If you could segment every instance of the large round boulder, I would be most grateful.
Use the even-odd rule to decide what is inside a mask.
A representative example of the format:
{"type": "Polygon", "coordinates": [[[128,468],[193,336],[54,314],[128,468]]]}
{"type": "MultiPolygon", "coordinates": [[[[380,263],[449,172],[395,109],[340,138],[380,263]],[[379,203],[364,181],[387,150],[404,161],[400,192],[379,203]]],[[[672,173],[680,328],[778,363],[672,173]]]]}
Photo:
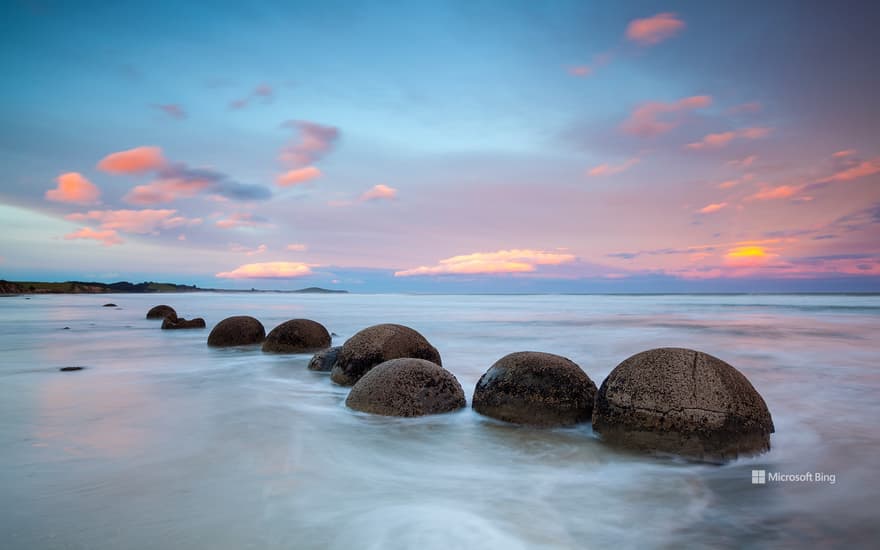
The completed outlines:
{"type": "Polygon", "coordinates": [[[174,318],[166,317],[163,321],[161,329],[165,330],[186,329],[199,329],[206,328],[206,323],[204,319],[199,317],[189,320],[182,318],[174,318]]]}
{"type": "Polygon", "coordinates": [[[341,350],[341,346],[336,346],[319,351],[313,356],[308,364],[308,369],[313,371],[330,372],[337,361],[339,351],[341,350]]]}
{"type": "Polygon", "coordinates": [[[265,330],[262,324],[255,318],[248,316],[233,316],[223,320],[213,328],[208,338],[208,345],[215,347],[225,347],[258,344],[262,342],[265,338],[265,330]]]}
{"type": "Polygon", "coordinates": [[[770,435],[775,429],[765,401],[741,372],[724,361],[706,353],[684,348],[658,348],[636,354],[619,364],[608,376],[599,389],[593,415],[593,428],[607,442],[640,450],[673,454],[694,459],[716,462],[763,452],[770,449],[770,435]]]}
{"type": "Polygon", "coordinates": [[[493,364],[477,383],[474,394],[472,407],[478,413],[507,422],[542,427],[566,426],[590,421],[597,387],[578,365],[565,357],[548,353],[525,351],[506,355],[493,364]]]}
{"type": "Polygon", "coordinates": [[[161,320],[167,318],[177,319],[176,311],[170,306],[166,305],[157,305],[149,310],[145,317],[148,319],[156,319],[161,320]]]}
{"type": "Polygon", "coordinates": [[[298,353],[309,352],[329,347],[331,342],[331,336],[325,327],[320,323],[307,319],[293,319],[285,322],[274,328],[267,336],[262,348],[263,352],[286,353],[298,353]]]}
{"type": "Polygon", "coordinates": [[[346,401],[347,406],[358,411],[387,416],[411,417],[443,413],[463,408],[466,403],[465,396],[461,386],[453,374],[437,364],[427,360],[411,358],[399,358],[384,362],[371,369],[355,383],[346,401]]]}
{"type": "Polygon", "coordinates": [[[341,350],[331,373],[331,381],[341,385],[352,385],[374,366],[389,360],[399,358],[411,358],[424,359],[442,366],[440,354],[420,333],[408,327],[395,324],[380,324],[363,329],[346,341],[341,350]]]}

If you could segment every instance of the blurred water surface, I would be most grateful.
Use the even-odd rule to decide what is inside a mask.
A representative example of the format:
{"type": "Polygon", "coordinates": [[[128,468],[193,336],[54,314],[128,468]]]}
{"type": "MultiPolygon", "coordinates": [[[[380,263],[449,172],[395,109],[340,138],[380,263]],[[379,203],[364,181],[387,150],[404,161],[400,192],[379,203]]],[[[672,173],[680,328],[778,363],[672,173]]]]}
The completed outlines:
{"type": "Polygon", "coordinates": [[[226,294],[61,295],[0,298],[0,530],[3,548],[153,549],[158,548],[368,548],[565,548],[790,547],[808,545],[869,547],[879,539],[880,480],[877,475],[880,405],[880,297],[849,295],[670,295],[658,296],[520,295],[515,296],[226,294]],[[595,438],[589,426],[555,430],[524,429],[483,418],[469,410],[418,419],[396,419],[357,414],[343,406],[347,389],[332,385],[327,375],[306,370],[309,355],[265,355],[257,348],[218,350],[206,347],[207,332],[220,319],[235,314],[255,315],[268,329],[297,316],[318,320],[335,333],[336,346],[363,327],[390,321],[416,327],[441,351],[444,365],[457,376],[470,400],[476,380],[493,362],[510,351],[533,350],[563,354],[578,363],[598,385],[616,364],[638,351],[659,346],[693,347],[720,357],[743,371],[766,399],[777,428],[770,453],[718,467],[610,450],[595,438]],[[172,304],[183,317],[204,316],[208,330],[160,331],[158,322],[143,319],[147,310],[158,303],[172,304]],[[750,483],[752,469],[792,473],[821,472],[836,474],[836,483],[750,483]],[[83,372],[60,373],[60,366],[87,366],[83,372]],[[119,308],[100,307],[111,299],[119,308]]]}

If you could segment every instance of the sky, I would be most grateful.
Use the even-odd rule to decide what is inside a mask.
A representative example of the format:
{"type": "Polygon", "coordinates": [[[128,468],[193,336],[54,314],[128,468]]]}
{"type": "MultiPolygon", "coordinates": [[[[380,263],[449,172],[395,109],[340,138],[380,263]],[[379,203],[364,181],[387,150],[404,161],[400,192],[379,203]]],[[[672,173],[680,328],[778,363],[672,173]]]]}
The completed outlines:
{"type": "Polygon", "coordinates": [[[749,1],[727,2],[590,2],[582,1],[70,2],[45,0],[0,2],[0,278],[11,280],[164,281],[213,288],[293,289],[312,285],[361,292],[679,292],[880,291],[880,42],[880,8],[875,2],[749,1]]]}

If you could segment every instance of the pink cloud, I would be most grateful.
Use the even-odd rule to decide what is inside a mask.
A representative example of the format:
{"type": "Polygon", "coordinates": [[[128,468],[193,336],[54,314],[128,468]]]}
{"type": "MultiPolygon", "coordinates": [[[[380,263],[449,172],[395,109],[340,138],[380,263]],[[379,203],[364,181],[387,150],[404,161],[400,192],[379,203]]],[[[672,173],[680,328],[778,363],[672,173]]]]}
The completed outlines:
{"type": "Polygon", "coordinates": [[[63,237],[67,240],[76,240],[80,239],[89,240],[94,240],[100,242],[106,246],[110,246],[122,244],[124,241],[121,239],[116,231],[111,229],[97,231],[88,227],[84,227],[63,237]]]}
{"type": "Polygon", "coordinates": [[[826,183],[833,182],[848,181],[872,175],[880,172],[880,157],[874,159],[862,162],[839,171],[826,178],[818,180],[817,183],[826,183]]]}
{"type": "Polygon", "coordinates": [[[566,69],[569,75],[577,77],[585,77],[589,76],[593,73],[593,69],[587,65],[578,65],[574,66],[571,66],[566,69]]]}
{"type": "Polygon", "coordinates": [[[655,45],[679,33],[687,25],[673,13],[661,13],[648,18],[636,19],[630,22],[626,30],[626,36],[629,40],[645,46],[655,45]]]}
{"type": "Polygon", "coordinates": [[[251,228],[266,224],[266,222],[255,217],[251,214],[247,213],[235,213],[224,219],[218,220],[215,224],[218,228],[229,229],[244,228],[249,227],[251,228]]]}
{"type": "Polygon", "coordinates": [[[215,276],[219,278],[236,279],[290,279],[305,276],[312,274],[311,268],[315,265],[298,262],[265,262],[263,263],[257,263],[245,264],[231,271],[218,273],[215,276]]]}
{"type": "Polygon", "coordinates": [[[742,159],[727,161],[726,165],[739,168],[747,168],[753,165],[756,160],[758,159],[758,155],[750,155],[742,159]]]}
{"type": "Polygon", "coordinates": [[[93,210],[86,213],[75,213],[68,215],[66,219],[77,222],[93,222],[98,224],[101,229],[140,234],[156,234],[159,230],[183,226],[200,224],[202,220],[198,218],[192,219],[177,215],[177,211],[170,209],[156,210],[152,209],[136,210],[124,210],[93,210]]]}
{"type": "Polygon", "coordinates": [[[109,173],[126,174],[133,174],[156,170],[165,166],[166,162],[159,147],[149,146],[143,146],[111,154],[103,158],[98,164],[99,169],[109,173]]]}
{"type": "Polygon", "coordinates": [[[379,184],[364,192],[359,198],[360,201],[387,200],[393,200],[397,198],[397,191],[396,189],[383,184],[379,184]]]}
{"type": "Polygon", "coordinates": [[[712,203],[698,210],[699,213],[704,214],[708,214],[716,212],[726,207],[728,203],[724,202],[719,203],[712,203]]]}
{"type": "Polygon", "coordinates": [[[239,244],[234,243],[230,245],[230,251],[237,253],[243,253],[248,256],[252,256],[261,254],[266,252],[268,249],[267,245],[261,244],[254,248],[250,248],[239,244]]]}
{"type": "Polygon", "coordinates": [[[213,182],[206,179],[195,179],[172,178],[155,181],[149,184],[135,186],[128,194],[123,197],[124,202],[144,206],[171,202],[177,199],[193,197],[212,186],[213,182]]]}
{"type": "Polygon", "coordinates": [[[289,121],[283,126],[296,128],[298,132],[298,138],[282,148],[279,159],[283,162],[299,167],[311,165],[331,151],[339,137],[339,128],[319,124],[307,121],[289,121]]]}
{"type": "Polygon", "coordinates": [[[280,186],[284,187],[297,185],[319,177],[321,176],[321,171],[317,168],[313,166],[307,166],[307,167],[290,170],[278,176],[276,183],[280,186]]]}
{"type": "Polygon", "coordinates": [[[649,137],[659,135],[670,131],[681,124],[681,113],[707,107],[713,102],[711,96],[704,95],[687,97],[674,102],[649,102],[641,104],[635,109],[627,120],[621,125],[621,129],[626,133],[643,137],[649,137]]]}
{"type": "Polygon", "coordinates": [[[591,177],[608,176],[618,174],[626,171],[640,162],[640,159],[636,158],[632,158],[619,165],[601,164],[590,169],[586,174],[591,177]]]}
{"type": "Polygon", "coordinates": [[[753,140],[763,138],[767,136],[772,132],[772,128],[758,127],[754,127],[719,133],[709,134],[703,137],[700,141],[687,144],[686,148],[693,150],[716,149],[725,147],[732,141],[736,139],[744,139],[753,140]]]}
{"type": "Polygon", "coordinates": [[[486,274],[527,273],[534,272],[539,265],[558,265],[572,262],[576,259],[574,255],[527,249],[513,249],[493,252],[468,254],[456,256],[441,260],[436,266],[425,266],[394,272],[395,277],[462,274],[486,274]]]}
{"type": "Polygon", "coordinates": [[[837,158],[842,158],[851,156],[856,155],[857,151],[853,149],[848,149],[846,150],[841,150],[836,152],[832,154],[832,157],[837,158]]]}
{"type": "Polygon", "coordinates": [[[183,108],[179,105],[175,104],[158,104],[154,106],[156,108],[172,118],[179,120],[186,119],[187,115],[183,108]]]}
{"type": "Polygon", "coordinates": [[[58,185],[57,188],[46,191],[45,198],[52,201],[82,204],[93,204],[97,202],[100,195],[100,190],[93,184],[80,174],[75,172],[69,172],[59,175],[56,179],[58,185]]]}
{"type": "Polygon", "coordinates": [[[802,186],[794,186],[785,185],[776,187],[762,189],[756,193],[746,198],[747,201],[758,200],[772,200],[789,198],[795,195],[802,190],[802,186]]]}
{"type": "Polygon", "coordinates": [[[303,252],[307,250],[307,246],[305,244],[299,243],[298,243],[287,244],[286,249],[288,251],[299,252],[303,252]]]}

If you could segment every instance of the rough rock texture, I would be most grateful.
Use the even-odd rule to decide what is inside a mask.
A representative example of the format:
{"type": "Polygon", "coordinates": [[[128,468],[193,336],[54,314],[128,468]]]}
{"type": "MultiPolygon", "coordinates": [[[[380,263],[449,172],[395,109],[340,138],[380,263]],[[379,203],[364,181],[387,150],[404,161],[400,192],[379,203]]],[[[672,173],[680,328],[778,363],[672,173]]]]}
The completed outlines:
{"type": "Polygon", "coordinates": [[[177,316],[176,311],[171,307],[167,305],[158,305],[149,310],[146,316],[147,319],[163,319],[169,317],[176,320],[177,316]]]}
{"type": "Polygon", "coordinates": [[[308,370],[327,372],[331,371],[337,360],[338,354],[341,349],[341,346],[337,346],[319,351],[313,356],[308,365],[308,370]]]}
{"type": "Polygon", "coordinates": [[[392,359],[408,357],[428,360],[442,366],[440,354],[420,333],[408,327],[395,324],[380,324],[361,330],[345,342],[338,356],[337,361],[331,372],[331,381],[341,385],[353,385],[369,370],[379,364],[392,359]]]}
{"type": "Polygon", "coordinates": [[[273,329],[267,336],[262,348],[263,352],[288,353],[298,353],[309,352],[329,347],[331,343],[331,336],[325,327],[319,323],[308,319],[294,319],[285,322],[273,329]]]}
{"type": "Polygon", "coordinates": [[[762,397],[738,370],[716,357],[694,350],[678,348],[658,348],[637,354],[625,360],[610,373],[599,389],[593,415],[593,428],[607,442],[637,449],[680,455],[689,458],[714,462],[723,461],[742,455],[757,454],[770,449],[770,435],[774,430],[771,415],[762,397]]]}
{"type": "Polygon", "coordinates": [[[223,320],[213,328],[208,338],[208,345],[216,347],[224,347],[257,344],[261,343],[265,338],[265,330],[262,324],[255,318],[248,316],[233,316],[223,320]]]}
{"type": "Polygon", "coordinates": [[[512,353],[501,358],[482,376],[476,385],[472,407],[477,413],[508,422],[543,427],[565,426],[590,421],[597,387],[579,366],[567,358],[547,353],[529,351],[512,353]]]}
{"type": "Polygon", "coordinates": [[[359,411],[388,416],[412,417],[449,412],[464,407],[466,402],[462,387],[452,373],[429,360],[409,358],[400,358],[384,362],[369,370],[352,388],[346,401],[347,406],[359,411]]]}
{"type": "Polygon", "coordinates": [[[164,318],[161,329],[165,330],[178,329],[199,329],[206,328],[206,321],[202,318],[196,318],[189,320],[182,318],[178,318],[174,319],[170,318],[164,318]]]}

